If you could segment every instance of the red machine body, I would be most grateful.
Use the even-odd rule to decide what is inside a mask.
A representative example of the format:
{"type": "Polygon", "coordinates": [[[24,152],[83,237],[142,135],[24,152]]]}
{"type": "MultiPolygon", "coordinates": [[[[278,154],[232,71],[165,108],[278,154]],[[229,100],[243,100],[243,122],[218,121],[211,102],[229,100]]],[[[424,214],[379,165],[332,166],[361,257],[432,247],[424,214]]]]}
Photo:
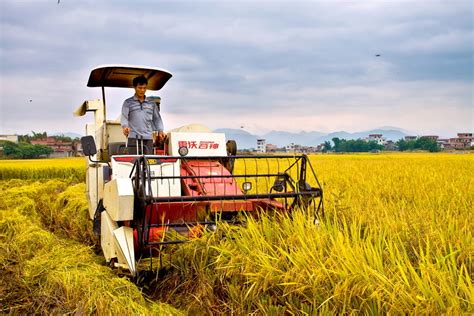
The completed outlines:
{"type": "MultiPolygon", "coordinates": [[[[245,193],[240,187],[230,172],[220,161],[216,160],[188,160],[181,164],[180,171],[182,194],[175,197],[177,201],[153,202],[145,206],[145,215],[144,220],[149,227],[148,232],[143,232],[148,243],[158,243],[163,241],[168,227],[172,227],[178,231],[186,233],[187,237],[197,237],[201,230],[200,226],[206,224],[206,217],[213,217],[217,216],[229,218],[226,213],[234,215],[242,212],[249,213],[257,211],[267,211],[272,210],[285,211],[284,205],[278,201],[267,198],[251,199],[245,199],[245,193]],[[210,198],[197,201],[178,201],[184,197],[206,197],[210,198]],[[214,198],[224,196],[241,196],[241,199],[226,200],[222,199],[216,200],[214,198]]],[[[139,249],[138,244],[138,230],[134,227],[134,235],[135,249],[139,249]]],[[[172,159],[162,161],[172,161],[172,159]]]]}

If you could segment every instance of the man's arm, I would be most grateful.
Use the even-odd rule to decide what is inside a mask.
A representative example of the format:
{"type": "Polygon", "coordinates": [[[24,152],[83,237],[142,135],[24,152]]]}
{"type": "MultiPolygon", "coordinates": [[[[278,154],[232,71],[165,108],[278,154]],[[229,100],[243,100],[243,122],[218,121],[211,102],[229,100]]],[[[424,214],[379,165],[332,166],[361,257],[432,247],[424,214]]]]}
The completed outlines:
{"type": "Polygon", "coordinates": [[[121,125],[123,132],[123,134],[127,137],[128,137],[130,130],[128,126],[129,105],[128,104],[125,100],[122,106],[121,125]]]}
{"type": "Polygon", "coordinates": [[[163,132],[164,128],[161,116],[159,112],[158,106],[155,104],[153,108],[153,114],[152,127],[154,132],[157,132],[157,135],[158,141],[163,141],[165,137],[165,133],[163,132]]]}
{"type": "Polygon", "coordinates": [[[155,104],[154,103],[153,110],[153,114],[152,125],[153,131],[157,131],[159,132],[164,130],[164,128],[161,116],[158,110],[158,106],[155,104]]]}

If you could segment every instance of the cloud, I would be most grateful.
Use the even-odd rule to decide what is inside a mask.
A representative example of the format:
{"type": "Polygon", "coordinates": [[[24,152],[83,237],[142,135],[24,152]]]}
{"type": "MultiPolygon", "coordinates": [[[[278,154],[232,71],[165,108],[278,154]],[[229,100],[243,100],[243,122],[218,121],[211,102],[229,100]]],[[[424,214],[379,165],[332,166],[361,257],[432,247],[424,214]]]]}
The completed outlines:
{"type": "MultiPolygon", "coordinates": [[[[333,129],[359,130],[384,125],[397,125],[411,130],[422,129],[453,133],[459,129],[472,129],[473,10],[470,1],[398,1],[264,2],[242,1],[227,2],[215,1],[198,2],[170,1],[60,1],[19,1],[5,0],[0,3],[0,71],[1,89],[0,132],[27,132],[33,129],[53,131],[60,129],[83,132],[83,121],[71,118],[70,114],[84,99],[100,98],[100,90],[85,87],[90,70],[100,64],[133,64],[154,66],[170,70],[174,75],[165,88],[157,94],[163,96],[163,113],[167,127],[200,121],[213,127],[223,127],[244,124],[256,131],[274,129],[288,130],[333,129]],[[410,112],[419,116],[425,113],[426,120],[415,120],[410,112]]],[[[109,89],[107,101],[111,118],[118,116],[123,99],[132,94],[131,90],[109,89]]]]}

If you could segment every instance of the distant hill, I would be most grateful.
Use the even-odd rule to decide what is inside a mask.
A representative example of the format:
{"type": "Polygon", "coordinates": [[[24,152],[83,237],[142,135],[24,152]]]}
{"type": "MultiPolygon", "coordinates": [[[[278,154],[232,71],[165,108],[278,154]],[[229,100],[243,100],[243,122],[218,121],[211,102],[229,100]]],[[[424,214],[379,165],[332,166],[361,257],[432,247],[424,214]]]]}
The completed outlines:
{"type": "MultiPolygon", "coordinates": [[[[369,134],[381,134],[389,140],[396,141],[408,135],[416,135],[416,133],[412,133],[396,127],[388,126],[366,131],[350,133],[351,132],[342,131],[326,133],[315,131],[307,132],[303,131],[298,133],[294,133],[285,131],[274,131],[261,135],[254,135],[242,129],[232,129],[222,128],[214,130],[214,132],[226,133],[226,139],[236,140],[239,149],[243,149],[256,148],[257,139],[262,138],[266,139],[266,142],[276,145],[279,147],[283,147],[291,143],[299,144],[305,146],[315,146],[336,137],[348,140],[368,137],[369,134]]],[[[73,138],[79,138],[83,136],[79,134],[71,132],[67,132],[63,133],[59,132],[51,133],[51,136],[63,135],[73,138]]]]}
{"type": "Polygon", "coordinates": [[[299,133],[294,133],[283,131],[272,131],[268,133],[261,136],[265,139],[267,143],[275,144],[280,147],[284,146],[291,143],[295,143],[308,146],[313,145],[322,137],[326,135],[326,134],[319,132],[305,132],[303,131],[299,133]]]}
{"type": "Polygon", "coordinates": [[[260,138],[256,135],[253,135],[243,130],[239,129],[232,129],[220,128],[222,129],[217,129],[213,132],[224,133],[226,134],[226,139],[229,140],[235,140],[237,143],[237,148],[240,149],[256,148],[257,139],[260,138]]]}
{"type": "Polygon", "coordinates": [[[214,130],[217,132],[221,132],[226,134],[226,138],[236,140],[239,149],[255,148],[256,146],[257,139],[262,138],[266,139],[266,142],[276,145],[279,147],[283,147],[291,143],[299,144],[305,146],[315,146],[336,137],[348,140],[352,139],[365,138],[370,134],[382,134],[386,139],[396,141],[408,135],[412,135],[413,133],[394,127],[384,127],[366,131],[350,133],[351,132],[341,131],[329,133],[317,132],[319,131],[293,133],[284,131],[272,131],[263,135],[255,135],[240,129],[227,129],[223,128],[214,130]]]}
{"type": "Polygon", "coordinates": [[[392,126],[381,126],[383,127],[379,127],[376,129],[383,130],[391,130],[398,131],[404,133],[408,135],[417,135],[417,133],[412,131],[410,131],[400,128],[392,126]]]}

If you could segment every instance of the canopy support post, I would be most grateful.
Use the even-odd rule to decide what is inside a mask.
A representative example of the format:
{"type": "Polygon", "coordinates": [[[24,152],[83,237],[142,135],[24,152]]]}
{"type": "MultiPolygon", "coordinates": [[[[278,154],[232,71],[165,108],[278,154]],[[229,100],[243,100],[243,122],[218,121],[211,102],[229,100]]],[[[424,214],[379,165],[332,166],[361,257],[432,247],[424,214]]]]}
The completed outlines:
{"type": "Polygon", "coordinates": [[[102,88],[102,92],[103,108],[103,122],[105,125],[106,121],[106,105],[105,92],[105,88],[104,86],[100,87],[102,88]]]}

